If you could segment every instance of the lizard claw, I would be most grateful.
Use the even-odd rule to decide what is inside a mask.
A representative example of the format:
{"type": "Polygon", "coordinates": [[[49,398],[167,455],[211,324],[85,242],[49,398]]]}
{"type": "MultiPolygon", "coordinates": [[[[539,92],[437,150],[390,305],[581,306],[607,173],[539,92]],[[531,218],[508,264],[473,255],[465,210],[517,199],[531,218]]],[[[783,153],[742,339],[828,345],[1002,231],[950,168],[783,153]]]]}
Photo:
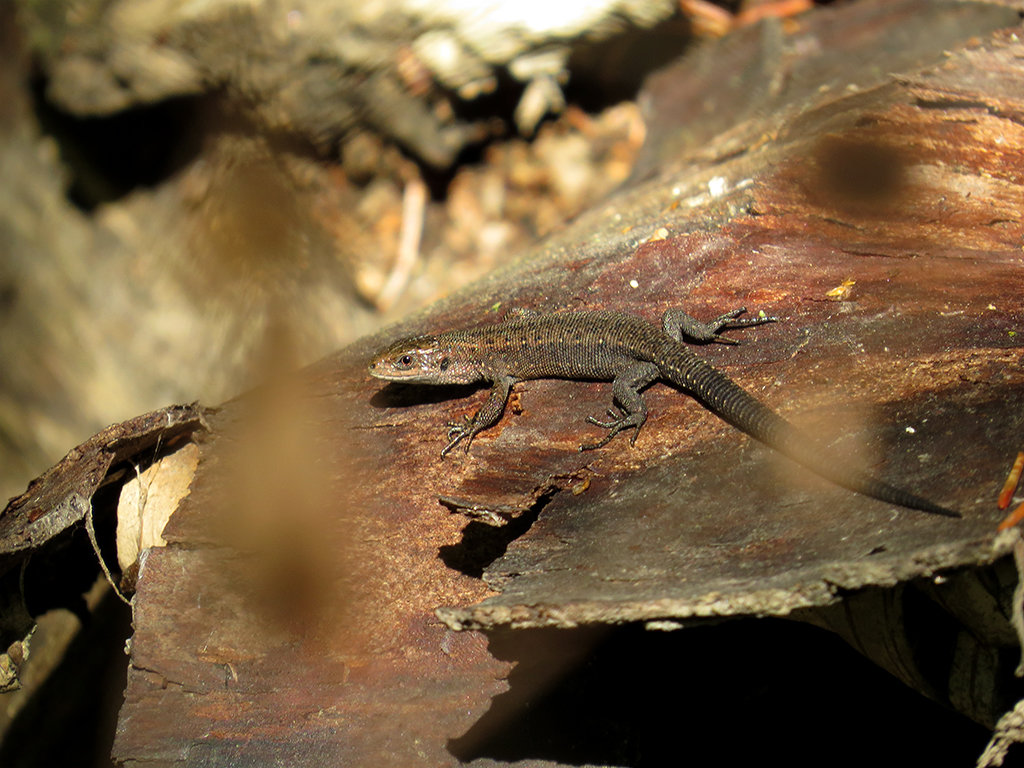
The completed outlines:
{"type": "Polygon", "coordinates": [[[634,445],[640,430],[647,416],[634,413],[626,413],[616,409],[608,409],[607,413],[612,418],[608,421],[602,421],[594,417],[588,417],[587,422],[609,430],[605,437],[594,443],[580,445],[579,451],[590,450],[602,447],[608,443],[620,432],[629,428],[634,428],[634,432],[630,439],[630,444],[634,445]]]}
{"type": "Polygon", "coordinates": [[[666,333],[678,341],[682,341],[684,337],[699,343],[717,343],[734,345],[740,343],[736,340],[722,335],[722,331],[749,327],[771,322],[776,322],[778,318],[760,313],[755,317],[741,318],[747,311],[747,307],[739,307],[723,314],[710,321],[700,321],[679,310],[670,310],[666,312],[663,321],[663,327],[666,333]]]}
{"type": "Polygon", "coordinates": [[[627,418],[621,411],[615,408],[609,408],[606,412],[610,419],[609,421],[602,421],[592,416],[588,416],[586,421],[606,429],[615,429],[617,425],[627,418]]]}
{"type": "Polygon", "coordinates": [[[467,454],[474,435],[473,426],[473,420],[466,416],[462,422],[448,422],[447,437],[449,441],[445,447],[441,452],[442,459],[449,453],[461,442],[465,439],[466,440],[464,449],[467,454]]]}
{"type": "Polygon", "coordinates": [[[717,343],[737,345],[742,342],[732,338],[723,336],[718,332],[723,330],[741,328],[774,322],[778,322],[779,318],[772,316],[766,316],[762,313],[758,316],[740,319],[740,315],[747,313],[747,307],[740,307],[729,312],[723,314],[706,324],[706,329],[710,331],[710,340],[717,343]]]}

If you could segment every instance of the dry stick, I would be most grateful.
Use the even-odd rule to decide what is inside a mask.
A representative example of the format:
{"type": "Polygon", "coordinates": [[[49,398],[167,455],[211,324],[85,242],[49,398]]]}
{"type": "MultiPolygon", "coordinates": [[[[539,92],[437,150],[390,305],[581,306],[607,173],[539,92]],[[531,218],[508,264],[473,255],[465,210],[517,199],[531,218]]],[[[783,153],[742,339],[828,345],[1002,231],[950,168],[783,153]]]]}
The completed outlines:
{"type": "Polygon", "coordinates": [[[1019,452],[998,498],[998,507],[1005,510],[1009,505],[1019,483],[1021,476],[1024,471],[1024,451],[1019,452]]]}
{"type": "Polygon", "coordinates": [[[386,310],[395,302],[406,285],[418,257],[423,225],[427,191],[425,183],[417,178],[407,182],[403,196],[402,217],[397,256],[390,274],[377,296],[376,303],[381,310],[386,310]]]}

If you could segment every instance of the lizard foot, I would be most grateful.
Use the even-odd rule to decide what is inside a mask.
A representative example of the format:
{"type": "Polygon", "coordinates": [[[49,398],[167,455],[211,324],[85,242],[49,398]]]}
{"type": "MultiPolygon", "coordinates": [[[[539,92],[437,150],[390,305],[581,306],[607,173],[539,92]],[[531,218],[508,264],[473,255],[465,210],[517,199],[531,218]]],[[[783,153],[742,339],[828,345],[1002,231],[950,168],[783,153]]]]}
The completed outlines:
{"type": "Polygon", "coordinates": [[[740,319],[740,315],[747,313],[747,307],[739,307],[716,318],[706,324],[710,329],[713,340],[720,343],[735,344],[740,343],[736,340],[720,336],[719,331],[726,329],[743,328],[773,322],[779,322],[779,317],[762,315],[740,319]]]}
{"type": "Polygon", "coordinates": [[[465,439],[465,444],[464,451],[468,454],[470,445],[475,434],[473,427],[473,421],[470,417],[466,416],[462,422],[448,422],[447,437],[449,441],[445,447],[441,452],[442,459],[449,453],[461,442],[465,439]]]}
{"type": "Polygon", "coordinates": [[[597,449],[606,445],[620,432],[626,429],[634,428],[634,432],[630,439],[630,444],[634,445],[640,429],[646,419],[646,415],[637,413],[626,414],[610,408],[607,412],[611,418],[607,421],[602,421],[594,417],[587,417],[587,422],[609,430],[607,435],[595,443],[583,444],[579,447],[580,451],[597,449]]]}
{"type": "Polygon", "coordinates": [[[760,315],[748,318],[739,318],[748,311],[746,307],[740,307],[723,314],[713,320],[705,322],[692,317],[680,310],[669,309],[663,317],[663,327],[668,334],[677,340],[682,341],[684,337],[700,343],[718,343],[735,345],[741,342],[721,335],[720,331],[732,329],[744,328],[777,321],[779,317],[760,315]]]}

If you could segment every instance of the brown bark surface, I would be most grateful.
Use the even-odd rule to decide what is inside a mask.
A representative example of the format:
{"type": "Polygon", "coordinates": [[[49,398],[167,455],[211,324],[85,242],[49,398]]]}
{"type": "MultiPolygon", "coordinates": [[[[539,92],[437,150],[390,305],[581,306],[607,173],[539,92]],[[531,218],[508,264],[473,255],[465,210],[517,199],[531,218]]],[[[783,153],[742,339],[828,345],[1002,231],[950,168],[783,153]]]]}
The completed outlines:
{"type": "Polygon", "coordinates": [[[994,496],[1023,426],[1019,296],[1024,292],[1020,255],[1024,133],[1019,117],[1020,45],[1009,31],[957,46],[974,20],[992,24],[991,9],[910,4],[891,10],[860,4],[809,19],[793,36],[769,25],[721,45],[729,52],[702,81],[685,61],[650,84],[653,140],[641,179],[549,240],[528,259],[392,330],[347,349],[309,374],[334,448],[326,479],[345,523],[338,540],[347,572],[326,578],[315,568],[297,583],[324,585],[316,605],[348,604],[322,649],[270,634],[260,612],[225,588],[224,555],[192,527],[219,507],[205,489],[224,488],[201,467],[193,496],[171,524],[172,547],[151,554],[140,583],[129,688],[116,754],[123,759],[196,759],[214,764],[247,756],[307,764],[323,760],[363,764],[453,761],[443,745],[477,721],[506,671],[477,634],[455,633],[433,620],[433,607],[451,627],[540,626],[775,614],[834,603],[838,593],[990,562],[1006,549],[994,541],[994,496]],[[581,420],[607,406],[608,385],[534,381],[518,388],[506,419],[476,441],[471,454],[438,459],[444,424],[478,405],[467,393],[378,387],[362,370],[371,351],[400,334],[493,321],[508,307],[625,309],[656,321],[662,310],[681,303],[703,317],[740,305],[785,317],[786,322],[744,333],[747,345],[705,353],[758,395],[843,451],[866,458],[880,474],[964,512],[964,521],[943,520],[865,499],[807,476],[666,387],[649,393],[653,417],[633,450],[620,441],[595,454],[575,452],[587,429],[581,420]],[[438,503],[438,497],[538,518],[485,572],[492,598],[467,567],[487,564],[459,534],[464,523],[438,503]],[[720,115],[742,102],[751,115],[711,137],[680,140],[713,96],[720,115]],[[746,72],[751,80],[725,94],[718,85],[746,72]],[[907,52],[906,39],[925,42],[926,51],[907,52]],[[849,292],[833,299],[828,292],[850,280],[849,292]],[[792,52],[818,49],[813,61],[792,52]]]}
{"type": "Polygon", "coordinates": [[[1024,203],[1024,53],[1014,12],[990,4],[860,3],[814,12],[785,27],[771,21],[706,47],[653,79],[645,92],[650,143],[632,182],[509,268],[305,371],[301,384],[277,383],[212,413],[191,493],[140,567],[127,693],[114,752],[124,764],[455,765],[450,742],[475,726],[504,686],[510,663],[473,630],[643,623],[669,629],[701,617],[780,616],[833,605],[845,594],[987,566],[1009,551],[1016,533],[997,538],[994,500],[1024,431],[1022,207],[1024,203]],[[380,386],[364,373],[371,352],[400,335],[496,321],[508,309],[625,309],[657,322],[664,308],[681,305],[703,318],[743,305],[786,320],[743,332],[744,346],[700,351],[759,397],[843,453],[868,462],[881,476],[963,512],[964,520],[947,520],[882,504],[819,481],[726,425],[679,392],[657,385],[647,394],[652,416],[633,449],[622,438],[597,452],[576,452],[591,434],[583,418],[602,413],[610,401],[609,384],[539,381],[517,386],[505,418],[474,442],[472,452],[439,459],[445,424],[478,407],[481,393],[380,386]],[[453,512],[513,521],[492,536],[453,512]]]}

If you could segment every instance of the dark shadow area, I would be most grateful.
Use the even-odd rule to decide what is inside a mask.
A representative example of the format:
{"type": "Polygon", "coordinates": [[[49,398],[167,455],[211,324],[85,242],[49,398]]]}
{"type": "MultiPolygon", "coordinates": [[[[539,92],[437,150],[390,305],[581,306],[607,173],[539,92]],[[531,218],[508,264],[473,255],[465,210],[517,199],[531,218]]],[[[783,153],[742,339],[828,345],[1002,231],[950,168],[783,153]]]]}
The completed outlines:
{"type": "MultiPolygon", "coordinates": [[[[375,408],[388,408],[432,404],[469,397],[482,388],[483,384],[459,385],[420,385],[381,381],[381,387],[370,399],[370,405],[375,408]]],[[[438,424],[438,433],[442,438],[444,433],[443,424],[438,424]]]]}
{"type": "Polygon", "coordinates": [[[596,113],[623,101],[635,99],[648,76],[685,54],[694,41],[691,21],[686,16],[673,16],[649,28],[633,28],[604,40],[574,44],[567,68],[572,74],[564,89],[567,103],[577,105],[587,112],[596,113]]]}
{"type": "MultiPolygon", "coordinates": [[[[473,520],[463,530],[461,541],[455,544],[439,547],[439,557],[448,567],[475,578],[481,578],[485,569],[505,553],[510,543],[525,534],[536,521],[544,508],[557,493],[558,489],[551,489],[540,496],[529,509],[513,517],[504,525],[496,526],[473,520]]],[[[440,499],[441,503],[457,513],[459,504],[451,499],[440,499]]],[[[496,510],[497,514],[503,514],[503,510],[496,510]]]]}
{"type": "Polygon", "coordinates": [[[125,639],[131,635],[131,610],[110,591],[91,614],[87,614],[84,625],[68,648],[62,660],[15,718],[0,744],[0,764],[6,768],[35,768],[39,766],[89,766],[95,768],[113,765],[110,756],[127,673],[128,658],[124,651],[125,639]]]}
{"type": "Polygon", "coordinates": [[[641,626],[505,631],[490,634],[490,648],[497,658],[517,662],[509,677],[510,691],[494,699],[491,709],[464,736],[449,741],[449,750],[462,762],[482,758],[509,761],[541,759],[572,765],[594,764],[611,766],[724,765],[973,765],[989,738],[988,730],[922,697],[870,663],[831,633],[795,622],[747,619],[671,632],[645,631],[641,626]]]}
{"type": "Polygon", "coordinates": [[[98,206],[120,199],[139,187],[155,187],[191,162],[201,150],[203,133],[200,128],[209,105],[209,99],[200,97],[180,97],[99,117],[79,117],[60,110],[51,104],[45,97],[46,79],[36,77],[30,89],[41,130],[57,142],[62,160],[69,173],[68,200],[85,212],[90,212],[98,206]]]}
{"type": "MultiPolygon", "coordinates": [[[[64,608],[84,620],[88,613],[83,595],[89,590],[100,573],[97,557],[84,527],[79,526],[52,537],[45,547],[24,559],[11,558],[0,561],[0,591],[7,611],[16,616],[22,610],[32,617],[37,617],[51,610],[64,608]]],[[[107,515],[97,518],[96,531],[103,550],[113,549],[116,522],[107,515]]],[[[25,629],[18,621],[9,626],[0,627],[0,642],[4,648],[10,643],[21,638],[25,629]]],[[[107,552],[105,556],[112,557],[116,565],[116,557],[107,552]]]]}

